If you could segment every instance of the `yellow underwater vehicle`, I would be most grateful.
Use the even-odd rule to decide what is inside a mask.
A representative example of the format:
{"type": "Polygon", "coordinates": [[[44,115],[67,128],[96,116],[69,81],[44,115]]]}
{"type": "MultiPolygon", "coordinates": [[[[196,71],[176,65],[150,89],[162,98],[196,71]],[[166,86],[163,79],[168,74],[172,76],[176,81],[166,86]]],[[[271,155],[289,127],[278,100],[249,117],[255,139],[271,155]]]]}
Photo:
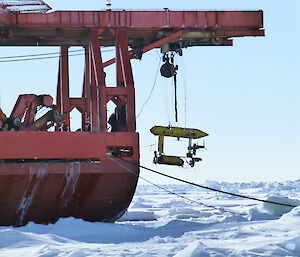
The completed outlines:
{"type": "Polygon", "coordinates": [[[192,144],[192,139],[197,139],[202,138],[208,136],[208,134],[198,129],[190,128],[175,127],[167,126],[155,126],[150,129],[151,133],[158,136],[158,150],[154,152],[154,157],[153,162],[156,164],[162,164],[180,166],[184,166],[184,159],[187,159],[188,164],[192,167],[194,167],[195,163],[201,161],[202,159],[198,157],[195,157],[197,150],[205,148],[205,145],[192,144]],[[171,137],[175,137],[179,139],[182,138],[187,138],[189,139],[186,157],[168,155],[164,154],[164,136],[171,137]]]}

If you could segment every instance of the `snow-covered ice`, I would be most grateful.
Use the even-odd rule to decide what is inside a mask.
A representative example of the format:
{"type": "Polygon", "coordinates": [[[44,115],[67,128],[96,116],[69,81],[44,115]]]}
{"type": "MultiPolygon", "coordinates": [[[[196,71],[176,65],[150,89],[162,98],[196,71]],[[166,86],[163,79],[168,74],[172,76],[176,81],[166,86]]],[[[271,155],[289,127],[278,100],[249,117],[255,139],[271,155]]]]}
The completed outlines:
{"type": "Polygon", "coordinates": [[[96,256],[165,256],[188,257],[216,256],[220,257],[237,256],[300,256],[300,205],[300,181],[295,181],[264,183],[222,183],[211,181],[202,183],[206,186],[263,199],[296,205],[296,208],[283,207],[230,196],[186,185],[163,185],[166,189],[194,201],[189,201],[150,185],[139,185],[127,213],[117,223],[92,223],[72,218],[60,219],[56,224],[42,225],[31,223],[24,227],[17,228],[9,227],[0,227],[0,256],[67,256],[71,257],[96,256]]]}

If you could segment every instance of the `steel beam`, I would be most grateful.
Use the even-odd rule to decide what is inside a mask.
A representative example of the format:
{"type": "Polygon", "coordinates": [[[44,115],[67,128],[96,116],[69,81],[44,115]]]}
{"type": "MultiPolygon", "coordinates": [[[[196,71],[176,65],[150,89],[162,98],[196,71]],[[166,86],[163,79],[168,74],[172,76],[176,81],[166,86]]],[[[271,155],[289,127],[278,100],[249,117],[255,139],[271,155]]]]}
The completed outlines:
{"type": "Polygon", "coordinates": [[[95,74],[95,79],[98,92],[99,118],[98,116],[99,122],[99,127],[97,131],[101,131],[103,132],[107,130],[107,116],[106,103],[107,103],[106,99],[105,86],[106,88],[105,81],[105,74],[103,70],[102,59],[101,53],[100,50],[99,33],[96,29],[91,31],[90,44],[92,59],[92,70],[91,72],[95,74]]]}
{"type": "Polygon", "coordinates": [[[117,30],[116,35],[116,65],[117,83],[117,87],[124,87],[126,90],[126,96],[125,105],[117,105],[118,113],[122,116],[126,115],[126,117],[120,117],[119,124],[119,128],[122,132],[123,130],[132,132],[135,131],[135,103],[134,84],[132,70],[130,61],[130,57],[128,51],[128,36],[126,30],[117,30]],[[122,108],[125,108],[126,112],[122,111],[122,108]],[[127,124],[121,124],[125,122],[127,124]]]}
{"type": "MultiPolygon", "coordinates": [[[[181,30],[167,36],[152,43],[146,46],[142,49],[141,49],[143,53],[145,53],[155,48],[161,47],[163,45],[176,39],[181,37],[189,31],[186,30],[181,30]]],[[[106,67],[116,62],[115,58],[112,58],[104,63],[103,66],[106,67]]],[[[130,58],[133,58],[135,50],[130,50],[129,53],[130,58]]]]}
{"type": "Polygon", "coordinates": [[[166,9],[163,11],[81,11],[60,11],[44,14],[22,14],[14,15],[10,25],[16,26],[20,28],[94,28],[103,28],[101,29],[113,28],[117,29],[124,28],[131,30],[144,29],[151,30],[174,29],[192,29],[243,28],[260,28],[263,26],[262,11],[172,11],[166,9]]]}
{"type": "Polygon", "coordinates": [[[85,113],[84,111],[82,114],[82,129],[85,129],[87,125],[88,121],[89,123],[91,119],[91,91],[90,64],[90,54],[89,47],[85,46],[87,47],[84,47],[85,51],[85,60],[83,84],[82,93],[82,97],[86,99],[85,113]]]}
{"type": "Polygon", "coordinates": [[[58,85],[60,101],[60,110],[63,116],[64,120],[64,125],[63,123],[64,130],[70,130],[70,116],[69,109],[70,111],[69,90],[69,62],[68,51],[69,47],[67,46],[61,46],[60,58],[60,62],[59,67],[60,68],[59,75],[59,81],[58,85]]]}

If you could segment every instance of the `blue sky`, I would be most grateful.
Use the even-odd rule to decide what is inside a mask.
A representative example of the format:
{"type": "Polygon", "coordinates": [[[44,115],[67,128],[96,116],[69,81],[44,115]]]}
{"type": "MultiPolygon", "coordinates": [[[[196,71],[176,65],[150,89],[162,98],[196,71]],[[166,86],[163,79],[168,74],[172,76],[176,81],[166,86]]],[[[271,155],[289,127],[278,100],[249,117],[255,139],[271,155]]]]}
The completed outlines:
{"type": "MultiPolygon", "coordinates": [[[[158,77],[151,97],[137,121],[137,128],[140,133],[141,153],[141,163],[146,166],[157,169],[172,175],[198,182],[205,180],[230,181],[271,181],[299,179],[300,170],[299,157],[300,138],[299,134],[300,124],[300,94],[299,75],[300,63],[298,26],[300,25],[298,12],[300,5],[299,0],[279,1],[224,1],[220,0],[200,1],[120,1],[112,0],[113,8],[122,9],[161,9],[165,7],[178,10],[200,10],[205,9],[238,10],[264,10],[265,37],[253,37],[234,39],[234,47],[196,47],[184,50],[184,56],[176,59],[179,66],[178,78],[179,96],[179,126],[195,127],[205,131],[211,135],[205,139],[207,150],[202,152],[203,162],[199,163],[192,169],[183,169],[165,166],[157,166],[152,164],[153,153],[157,140],[148,130],[154,125],[168,125],[170,121],[174,125],[172,102],[173,93],[171,80],[158,77]]],[[[0,63],[0,73],[3,85],[0,90],[1,106],[6,112],[10,112],[19,93],[54,94],[56,82],[58,59],[12,63],[0,63]]],[[[159,51],[155,50],[144,55],[142,61],[133,60],[136,91],[136,106],[138,114],[148,96],[153,85],[159,61],[159,51]]],[[[84,1],[64,0],[66,1],[45,1],[56,10],[97,10],[105,8],[105,1],[88,0],[84,1]]],[[[82,75],[82,56],[71,58],[71,71],[72,95],[80,94],[82,75]]],[[[28,47],[16,48],[1,47],[0,56],[40,53],[56,51],[57,48],[28,47]]],[[[187,140],[178,141],[171,139],[166,142],[167,153],[185,155],[187,140]]],[[[141,176],[156,182],[172,182],[145,172],[141,176]]],[[[114,78],[113,70],[111,67],[108,78],[114,78]]]]}

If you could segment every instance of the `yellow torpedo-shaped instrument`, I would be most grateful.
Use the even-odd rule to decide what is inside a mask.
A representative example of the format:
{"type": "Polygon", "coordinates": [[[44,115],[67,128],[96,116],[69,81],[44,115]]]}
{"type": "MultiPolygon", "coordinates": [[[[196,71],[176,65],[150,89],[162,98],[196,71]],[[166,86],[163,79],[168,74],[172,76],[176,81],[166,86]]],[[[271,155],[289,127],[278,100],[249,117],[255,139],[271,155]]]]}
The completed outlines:
{"type": "Polygon", "coordinates": [[[155,126],[150,129],[150,130],[154,135],[163,136],[167,136],[181,138],[187,138],[198,139],[203,137],[208,136],[208,134],[198,129],[191,128],[173,127],[159,126],[155,126]]]}
{"type": "Polygon", "coordinates": [[[151,133],[159,137],[158,142],[158,151],[154,151],[154,157],[153,162],[157,164],[164,164],[169,165],[184,166],[184,158],[189,159],[188,163],[192,168],[196,162],[201,161],[201,158],[194,157],[196,150],[206,147],[203,145],[192,144],[192,139],[197,139],[202,138],[209,135],[207,133],[202,131],[198,129],[190,128],[175,127],[165,126],[155,126],[150,129],[151,133]],[[188,152],[186,153],[186,157],[174,156],[164,154],[164,136],[180,138],[189,138],[188,152]]]}

